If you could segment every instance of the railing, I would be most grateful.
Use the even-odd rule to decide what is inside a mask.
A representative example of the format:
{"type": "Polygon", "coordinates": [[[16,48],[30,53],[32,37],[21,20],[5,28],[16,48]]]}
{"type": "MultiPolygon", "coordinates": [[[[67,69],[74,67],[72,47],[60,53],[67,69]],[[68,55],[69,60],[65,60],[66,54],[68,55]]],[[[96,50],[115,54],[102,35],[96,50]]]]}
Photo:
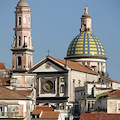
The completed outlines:
{"type": "Polygon", "coordinates": [[[20,117],[19,112],[0,112],[0,118],[13,118],[18,117],[19,118],[24,116],[21,115],[20,117]]]}

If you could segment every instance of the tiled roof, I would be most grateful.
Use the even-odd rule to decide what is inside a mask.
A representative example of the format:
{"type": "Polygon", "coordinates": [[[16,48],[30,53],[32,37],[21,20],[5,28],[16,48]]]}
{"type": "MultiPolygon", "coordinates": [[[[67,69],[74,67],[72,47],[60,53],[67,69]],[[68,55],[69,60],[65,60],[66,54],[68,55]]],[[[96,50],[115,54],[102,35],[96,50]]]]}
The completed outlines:
{"type": "Polygon", "coordinates": [[[60,112],[48,111],[50,112],[46,111],[42,113],[41,118],[42,119],[58,119],[59,117],[60,112]]]}
{"type": "MultiPolygon", "coordinates": [[[[98,75],[98,73],[92,70],[91,70],[88,68],[76,62],[72,62],[67,60],[67,66],[74,70],[75,70],[88,73],[94,74],[98,75]]],[[[66,64],[66,60],[64,60],[56,58],[49,56],[50,57],[59,62],[65,65],[66,64]]]]}
{"type": "Polygon", "coordinates": [[[0,62],[0,69],[6,69],[4,65],[5,64],[0,62]]]}
{"type": "Polygon", "coordinates": [[[34,112],[30,113],[33,115],[40,115],[40,118],[43,119],[58,119],[60,112],[56,112],[52,110],[54,109],[52,107],[44,106],[36,106],[36,109],[32,111],[34,112]]]}
{"type": "Polygon", "coordinates": [[[49,112],[53,111],[53,108],[52,107],[44,106],[36,106],[36,108],[37,109],[33,110],[32,114],[36,114],[36,115],[41,113],[41,111],[49,111],[49,112]]]}
{"type": "Polygon", "coordinates": [[[108,97],[120,97],[120,90],[115,90],[117,91],[114,91],[108,94],[108,97]]]}
{"type": "Polygon", "coordinates": [[[36,110],[47,111],[53,111],[53,108],[52,107],[44,106],[36,106],[36,110]]]}
{"type": "Polygon", "coordinates": [[[17,92],[20,94],[26,95],[30,95],[32,91],[30,90],[18,90],[17,92]]]}
{"type": "Polygon", "coordinates": [[[37,109],[33,110],[31,114],[34,115],[38,115],[43,111],[39,110],[35,110],[37,109]]]}
{"type": "Polygon", "coordinates": [[[112,82],[119,83],[120,83],[120,82],[116,81],[117,80],[113,80],[109,78],[105,78],[105,80],[112,82]]]}
{"type": "Polygon", "coordinates": [[[10,78],[6,77],[0,77],[1,83],[0,81],[0,85],[5,86],[10,86],[10,78]]]}
{"type": "Polygon", "coordinates": [[[9,89],[2,86],[0,86],[0,99],[4,100],[5,99],[12,100],[10,99],[16,100],[18,100],[21,99],[19,100],[23,99],[21,100],[25,99],[25,100],[29,99],[29,98],[20,94],[9,89]]]}
{"type": "Polygon", "coordinates": [[[120,120],[120,114],[115,114],[101,113],[82,113],[80,119],[81,120],[120,120]]]}

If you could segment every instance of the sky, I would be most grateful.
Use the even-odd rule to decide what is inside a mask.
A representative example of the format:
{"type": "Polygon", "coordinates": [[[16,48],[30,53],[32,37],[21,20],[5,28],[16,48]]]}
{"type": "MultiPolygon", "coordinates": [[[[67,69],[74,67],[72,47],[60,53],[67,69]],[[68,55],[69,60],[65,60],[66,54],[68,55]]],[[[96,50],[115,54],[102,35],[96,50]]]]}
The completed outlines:
{"type": "MultiPolygon", "coordinates": [[[[62,59],[66,56],[68,47],[71,42],[80,32],[79,30],[81,25],[81,19],[80,21],[81,16],[84,12],[84,8],[87,6],[88,7],[88,11],[92,18],[92,26],[93,34],[98,37],[99,41],[100,40],[104,47],[107,59],[107,72],[109,73],[109,77],[115,80],[120,81],[120,52],[119,54],[120,48],[120,0],[27,0],[31,8],[32,14],[31,18],[32,36],[32,42],[34,46],[35,51],[33,55],[34,59],[34,64],[36,63],[48,55],[48,48],[50,51],[50,55],[54,57],[62,59]]],[[[0,62],[4,62],[6,67],[10,69],[12,65],[12,52],[10,51],[13,40],[14,32],[13,28],[15,27],[15,13],[14,15],[15,8],[19,0],[0,0],[0,42],[1,40],[0,47],[0,52],[1,56],[0,58],[0,62]]]]}

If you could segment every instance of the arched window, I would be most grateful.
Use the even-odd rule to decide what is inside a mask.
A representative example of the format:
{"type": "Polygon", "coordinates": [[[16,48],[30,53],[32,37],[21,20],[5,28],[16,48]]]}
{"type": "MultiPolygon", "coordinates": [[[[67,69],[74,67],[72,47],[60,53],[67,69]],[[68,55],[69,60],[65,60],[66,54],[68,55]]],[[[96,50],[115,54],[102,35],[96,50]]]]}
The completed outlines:
{"type": "Polygon", "coordinates": [[[17,62],[17,68],[21,68],[22,66],[22,58],[19,56],[18,55],[17,62]]]}
{"type": "Polygon", "coordinates": [[[18,43],[20,47],[21,45],[21,36],[19,36],[19,40],[18,43]]]}
{"type": "Polygon", "coordinates": [[[65,92],[65,88],[63,84],[62,84],[60,88],[60,92],[63,93],[65,92]]]}

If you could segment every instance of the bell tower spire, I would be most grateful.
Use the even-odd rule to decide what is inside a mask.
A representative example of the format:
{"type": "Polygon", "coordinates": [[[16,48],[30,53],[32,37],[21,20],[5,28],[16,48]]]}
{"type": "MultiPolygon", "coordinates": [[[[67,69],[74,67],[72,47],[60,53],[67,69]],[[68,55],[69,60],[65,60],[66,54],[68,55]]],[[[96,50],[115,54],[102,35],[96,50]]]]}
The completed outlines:
{"type": "Polygon", "coordinates": [[[91,25],[92,19],[90,15],[88,13],[88,9],[89,8],[85,7],[85,11],[81,18],[81,27],[80,32],[85,32],[92,33],[92,30],[91,25]]]}
{"type": "Polygon", "coordinates": [[[28,71],[33,64],[33,47],[31,39],[31,13],[30,8],[26,0],[20,0],[17,5],[15,13],[15,27],[14,29],[15,33],[14,37],[14,41],[12,45],[12,49],[11,49],[13,53],[12,54],[12,70],[15,71],[23,72],[28,71]]]}

